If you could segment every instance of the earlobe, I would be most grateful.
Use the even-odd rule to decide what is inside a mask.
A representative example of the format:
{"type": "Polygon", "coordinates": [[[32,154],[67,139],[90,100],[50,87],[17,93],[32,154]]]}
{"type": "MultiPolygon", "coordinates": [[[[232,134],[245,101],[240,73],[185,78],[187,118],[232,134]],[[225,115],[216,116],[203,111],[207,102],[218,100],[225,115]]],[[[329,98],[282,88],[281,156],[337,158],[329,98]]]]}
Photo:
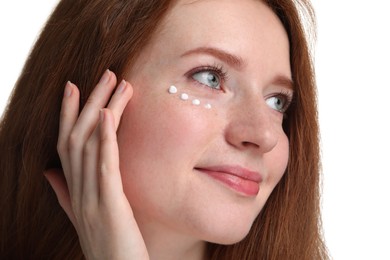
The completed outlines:
{"type": "Polygon", "coordinates": [[[71,203],[70,195],[65,177],[62,170],[60,169],[49,169],[45,171],[44,170],[43,174],[46,178],[53,189],[56,195],[60,205],[66,213],[73,224],[74,226],[75,220],[71,203]]]}

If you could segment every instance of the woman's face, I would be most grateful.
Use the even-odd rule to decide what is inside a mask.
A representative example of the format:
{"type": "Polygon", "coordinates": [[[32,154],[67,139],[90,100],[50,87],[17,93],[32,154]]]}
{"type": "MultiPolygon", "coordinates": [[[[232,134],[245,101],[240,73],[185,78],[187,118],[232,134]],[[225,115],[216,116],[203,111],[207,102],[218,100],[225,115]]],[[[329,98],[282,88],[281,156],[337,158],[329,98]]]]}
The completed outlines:
{"type": "Polygon", "coordinates": [[[161,25],[152,42],[142,51],[133,68],[127,75],[127,80],[134,86],[134,94],[124,113],[118,135],[121,169],[124,189],[142,231],[168,230],[199,239],[227,245],[241,240],[248,232],[254,220],[261,210],[270,194],[284,173],[288,159],[288,139],[282,128],[283,114],[292,93],[288,37],[281,23],[273,12],[261,1],[221,1],[203,0],[199,1],[181,1],[173,9],[161,25]],[[177,93],[170,93],[169,89],[174,84],[177,93]]]}

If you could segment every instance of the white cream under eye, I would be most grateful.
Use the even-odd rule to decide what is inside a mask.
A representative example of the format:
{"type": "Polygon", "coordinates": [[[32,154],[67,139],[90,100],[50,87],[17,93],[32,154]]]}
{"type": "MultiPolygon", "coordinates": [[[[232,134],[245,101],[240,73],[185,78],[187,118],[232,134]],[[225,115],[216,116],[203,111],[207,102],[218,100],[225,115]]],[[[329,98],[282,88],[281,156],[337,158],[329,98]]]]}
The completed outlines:
{"type": "Polygon", "coordinates": [[[192,99],[192,104],[195,105],[200,105],[201,103],[199,99],[194,99],[193,101],[192,99]]]}
{"type": "Polygon", "coordinates": [[[207,109],[211,109],[212,107],[210,103],[208,103],[204,104],[200,99],[191,97],[188,94],[183,92],[179,93],[179,91],[177,87],[173,85],[172,85],[168,88],[168,92],[170,95],[174,95],[178,94],[180,99],[183,101],[189,101],[190,103],[191,104],[195,106],[199,106],[202,104],[203,107],[207,109]]]}
{"type": "Polygon", "coordinates": [[[188,94],[184,93],[183,92],[180,96],[181,99],[184,100],[188,100],[189,98],[188,94]]]}
{"type": "Polygon", "coordinates": [[[168,91],[170,94],[174,94],[177,93],[177,88],[173,85],[171,85],[168,90],[168,91]]]}
{"type": "Polygon", "coordinates": [[[210,71],[199,71],[201,72],[194,73],[191,77],[200,83],[214,89],[221,89],[220,83],[221,85],[220,79],[217,73],[210,71]]]}

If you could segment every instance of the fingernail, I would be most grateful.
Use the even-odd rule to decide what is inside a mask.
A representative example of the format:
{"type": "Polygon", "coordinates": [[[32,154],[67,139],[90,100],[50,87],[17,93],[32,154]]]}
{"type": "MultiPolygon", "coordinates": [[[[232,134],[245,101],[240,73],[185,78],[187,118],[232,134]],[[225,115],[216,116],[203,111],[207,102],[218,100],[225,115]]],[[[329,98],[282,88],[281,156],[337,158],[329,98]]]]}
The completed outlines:
{"type": "Polygon", "coordinates": [[[104,111],[102,108],[99,113],[100,117],[100,122],[102,123],[104,120],[104,111]]]}
{"type": "Polygon", "coordinates": [[[71,87],[71,83],[69,80],[66,84],[64,92],[64,96],[67,97],[69,97],[71,95],[72,91],[71,87]]]}
{"type": "Polygon", "coordinates": [[[117,93],[122,93],[124,90],[126,85],[126,81],[124,80],[123,79],[119,85],[118,85],[117,89],[117,93]]]}
{"type": "Polygon", "coordinates": [[[106,84],[108,81],[110,77],[110,73],[108,69],[107,69],[102,76],[99,82],[99,84],[106,84]]]}

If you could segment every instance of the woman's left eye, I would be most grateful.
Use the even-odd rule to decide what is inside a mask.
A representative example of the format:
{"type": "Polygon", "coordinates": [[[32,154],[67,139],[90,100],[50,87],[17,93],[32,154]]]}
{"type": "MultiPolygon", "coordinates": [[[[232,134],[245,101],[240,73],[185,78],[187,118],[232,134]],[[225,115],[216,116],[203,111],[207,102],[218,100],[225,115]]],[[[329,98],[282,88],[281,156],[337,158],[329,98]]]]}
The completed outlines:
{"type": "Polygon", "coordinates": [[[287,110],[291,100],[292,99],[287,96],[282,94],[278,95],[272,96],[266,99],[266,102],[269,107],[279,112],[283,113],[287,110]]]}
{"type": "Polygon", "coordinates": [[[207,71],[201,71],[193,74],[192,77],[194,79],[200,83],[209,87],[213,89],[220,90],[221,90],[221,79],[217,72],[209,71],[205,70],[207,71]]]}

